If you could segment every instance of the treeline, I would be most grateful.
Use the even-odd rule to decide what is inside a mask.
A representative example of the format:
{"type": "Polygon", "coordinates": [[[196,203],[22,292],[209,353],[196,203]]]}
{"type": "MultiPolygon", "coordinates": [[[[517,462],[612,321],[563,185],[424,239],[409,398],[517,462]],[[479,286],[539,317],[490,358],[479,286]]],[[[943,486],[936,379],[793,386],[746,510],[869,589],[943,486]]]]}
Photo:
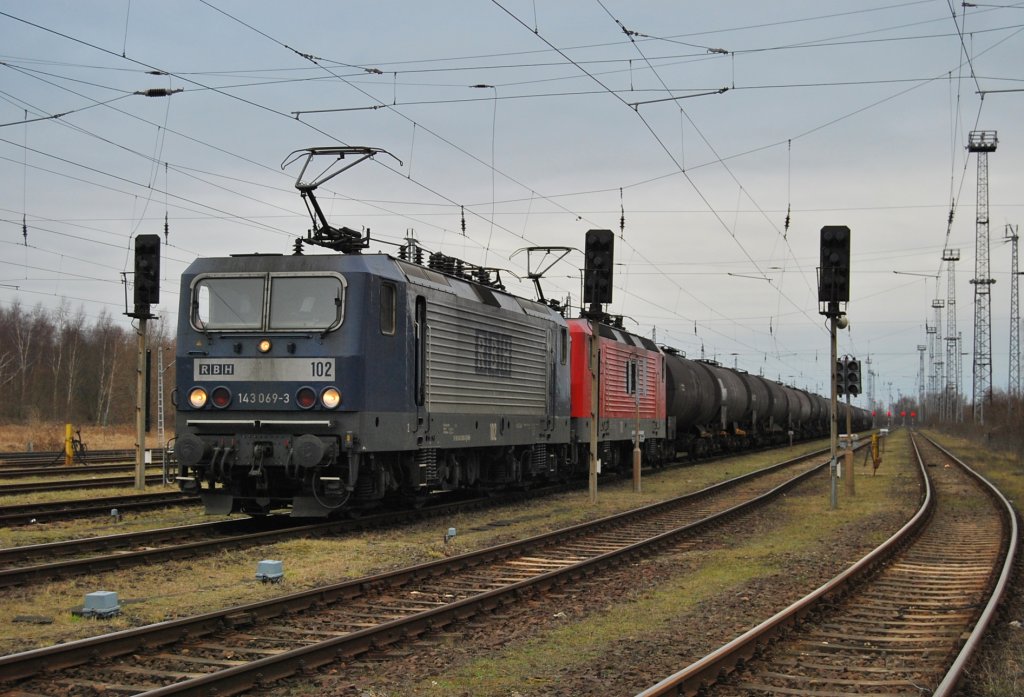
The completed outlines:
{"type": "Polygon", "coordinates": [[[932,425],[939,428],[969,438],[992,448],[1016,453],[1019,459],[1024,463],[1024,430],[1021,426],[1024,422],[1024,398],[1019,395],[1010,395],[1005,392],[995,391],[984,407],[984,424],[975,423],[970,405],[965,409],[964,422],[956,424],[950,424],[939,422],[932,425]]]}
{"type": "MultiPolygon", "coordinates": [[[[54,421],[83,425],[104,425],[133,424],[135,418],[138,336],[136,332],[117,323],[120,319],[104,310],[90,324],[82,307],[74,309],[64,300],[58,308],[48,310],[39,305],[29,310],[16,300],[10,307],[0,307],[0,407],[0,419],[7,422],[54,421]]],[[[153,429],[156,429],[157,352],[164,348],[164,387],[168,429],[173,426],[170,392],[173,387],[173,342],[167,336],[162,322],[150,322],[148,345],[152,352],[151,385],[153,429]]]]}

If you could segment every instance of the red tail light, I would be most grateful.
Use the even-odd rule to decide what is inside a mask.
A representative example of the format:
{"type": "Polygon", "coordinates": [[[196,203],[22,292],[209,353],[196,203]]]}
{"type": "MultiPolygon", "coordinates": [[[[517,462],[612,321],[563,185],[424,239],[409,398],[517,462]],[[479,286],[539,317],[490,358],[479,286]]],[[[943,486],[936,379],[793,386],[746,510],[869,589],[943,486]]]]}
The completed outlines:
{"type": "Polygon", "coordinates": [[[223,386],[218,386],[211,392],[210,400],[215,407],[220,408],[226,408],[231,402],[231,394],[229,389],[223,386]]]}
{"type": "Polygon", "coordinates": [[[315,405],[317,400],[317,394],[311,387],[301,387],[296,394],[296,402],[300,408],[309,409],[315,405]]]}

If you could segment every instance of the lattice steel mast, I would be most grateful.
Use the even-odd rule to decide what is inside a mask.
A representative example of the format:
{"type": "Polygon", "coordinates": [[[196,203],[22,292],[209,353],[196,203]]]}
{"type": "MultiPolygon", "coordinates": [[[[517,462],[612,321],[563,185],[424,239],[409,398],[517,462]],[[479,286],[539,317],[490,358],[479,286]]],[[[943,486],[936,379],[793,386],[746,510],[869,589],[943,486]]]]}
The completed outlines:
{"type": "MultiPolygon", "coordinates": [[[[928,418],[933,417],[933,411],[937,401],[937,394],[938,377],[936,373],[936,347],[937,329],[935,325],[931,325],[926,322],[925,326],[928,356],[928,369],[927,386],[921,406],[921,410],[927,413],[928,418]]],[[[920,419],[924,422],[924,414],[920,419]]]]}
{"type": "MultiPolygon", "coordinates": [[[[918,380],[919,386],[919,410],[925,412],[925,351],[929,348],[925,345],[917,345],[917,349],[919,353],[920,361],[918,380]]],[[[923,412],[920,418],[924,419],[926,415],[923,412]]],[[[890,394],[890,405],[892,401],[890,394]]],[[[891,382],[890,387],[891,390],[891,382]]]]}
{"type": "Polygon", "coordinates": [[[968,150],[977,154],[976,260],[975,278],[970,281],[975,288],[973,391],[974,420],[978,423],[984,423],[984,402],[991,399],[992,383],[991,320],[991,285],[995,282],[990,276],[990,264],[988,180],[988,154],[996,150],[998,140],[996,131],[970,131],[968,150]]]}
{"type": "Polygon", "coordinates": [[[1005,236],[1011,243],[1010,337],[1009,342],[1009,374],[1008,391],[1011,397],[1020,397],[1021,393],[1020,376],[1020,321],[1019,298],[1018,243],[1019,238],[1018,227],[1007,224],[1005,230],[1005,236]]]}
{"type": "Polygon", "coordinates": [[[956,303],[955,264],[960,258],[960,249],[945,248],[941,259],[947,264],[947,295],[946,308],[947,318],[945,344],[946,354],[946,381],[943,418],[948,421],[955,421],[960,400],[959,391],[961,384],[961,377],[959,371],[956,303]]]}
{"type": "Polygon", "coordinates": [[[945,381],[945,365],[943,347],[942,316],[945,305],[945,300],[936,297],[932,302],[932,306],[935,311],[935,331],[934,346],[935,350],[934,357],[934,368],[935,380],[933,397],[935,405],[932,412],[932,417],[940,418],[945,409],[944,391],[945,381]]]}
{"type": "Polygon", "coordinates": [[[875,399],[875,373],[872,367],[872,359],[869,353],[866,359],[868,380],[867,385],[867,391],[868,409],[873,411],[876,410],[875,399]]]}

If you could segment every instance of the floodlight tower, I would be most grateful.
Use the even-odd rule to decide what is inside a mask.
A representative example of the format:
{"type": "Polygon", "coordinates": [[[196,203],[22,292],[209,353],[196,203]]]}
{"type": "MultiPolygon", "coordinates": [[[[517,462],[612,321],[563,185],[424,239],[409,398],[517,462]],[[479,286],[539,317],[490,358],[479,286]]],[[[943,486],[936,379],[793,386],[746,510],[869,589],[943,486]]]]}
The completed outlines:
{"type": "Polygon", "coordinates": [[[1019,299],[1018,242],[1019,238],[1018,227],[1007,224],[1005,230],[1005,237],[1011,244],[1010,336],[1009,351],[1009,374],[1008,391],[1011,397],[1020,397],[1021,393],[1020,378],[1020,322],[1019,299]]]}
{"type": "Polygon", "coordinates": [[[992,381],[991,337],[991,285],[995,282],[990,276],[989,249],[988,153],[996,151],[998,140],[996,131],[970,131],[969,136],[968,151],[977,154],[976,264],[975,277],[970,282],[975,286],[973,391],[974,421],[984,424],[984,402],[991,399],[992,381]]]}
{"type": "Polygon", "coordinates": [[[955,264],[960,258],[960,249],[945,248],[942,255],[942,259],[947,265],[947,293],[946,310],[947,318],[945,344],[946,352],[946,381],[943,418],[948,421],[955,421],[955,411],[958,407],[959,401],[959,390],[961,382],[959,371],[956,306],[955,264]]]}

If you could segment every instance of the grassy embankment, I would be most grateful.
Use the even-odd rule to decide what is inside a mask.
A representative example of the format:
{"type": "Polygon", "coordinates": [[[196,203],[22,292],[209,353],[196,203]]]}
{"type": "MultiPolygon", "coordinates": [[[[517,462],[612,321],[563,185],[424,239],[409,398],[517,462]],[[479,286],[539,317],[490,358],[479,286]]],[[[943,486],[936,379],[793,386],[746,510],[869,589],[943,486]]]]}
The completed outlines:
{"type": "MultiPolygon", "coordinates": [[[[983,658],[969,672],[969,693],[974,697],[1017,697],[1024,693],[1024,629],[1019,625],[1024,619],[1024,559],[1019,558],[1024,550],[1019,550],[1015,582],[1003,602],[1003,612],[990,632],[983,658]]],[[[938,433],[929,433],[941,444],[970,465],[994,484],[1014,505],[1020,511],[1020,504],[1024,499],[1024,459],[1019,452],[1004,450],[991,450],[981,447],[975,442],[961,437],[938,433]]]]}
{"type": "MultiPolygon", "coordinates": [[[[547,497],[527,504],[484,510],[398,528],[323,539],[297,540],[156,565],[6,590],[0,603],[0,653],[10,653],[53,643],[244,603],[356,577],[527,536],[675,496],[822,446],[821,442],[645,476],[643,494],[632,494],[629,482],[601,483],[598,505],[589,505],[585,491],[547,497]],[[122,616],[105,621],[83,620],[72,616],[70,610],[83,602],[84,594],[95,590],[115,590],[124,604],[122,616]],[[257,561],[268,558],[283,560],[286,580],[280,585],[263,585],[254,579],[257,561]],[[16,616],[45,616],[50,624],[13,622],[16,616]],[[458,535],[446,549],[441,537],[449,527],[457,527],[458,535]]],[[[119,525],[106,519],[5,529],[4,547],[53,539],[111,533],[133,527],[154,527],[205,520],[198,510],[189,521],[181,520],[180,511],[167,514],[128,514],[119,525]]]]}
{"type": "MultiPolygon", "coordinates": [[[[899,510],[907,519],[917,507],[912,492],[917,490],[909,459],[909,449],[904,431],[890,438],[882,467],[875,476],[865,475],[857,457],[856,497],[847,497],[841,484],[839,508],[829,511],[828,491],[806,486],[777,504],[782,509],[775,527],[752,534],[740,533],[719,541],[703,552],[688,552],[690,564],[679,564],[691,570],[638,595],[623,588],[623,601],[596,609],[581,621],[568,624],[553,622],[551,629],[524,642],[511,642],[498,652],[456,667],[448,674],[436,676],[402,694],[470,694],[482,697],[545,693],[546,686],[556,688],[561,673],[585,673],[628,650],[631,638],[663,637],[667,646],[681,634],[699,632],[709,621],[704,613],[720,599],[742,598],[749,584],[767,578],[793,575],[794,561],[843,536],[860,536],[860,542],[873,547],[885,540],[896,528],[865,526],[864,521],[899,510]]],[[[389,697],[385,691],[374,697],[389,697]]]]}

